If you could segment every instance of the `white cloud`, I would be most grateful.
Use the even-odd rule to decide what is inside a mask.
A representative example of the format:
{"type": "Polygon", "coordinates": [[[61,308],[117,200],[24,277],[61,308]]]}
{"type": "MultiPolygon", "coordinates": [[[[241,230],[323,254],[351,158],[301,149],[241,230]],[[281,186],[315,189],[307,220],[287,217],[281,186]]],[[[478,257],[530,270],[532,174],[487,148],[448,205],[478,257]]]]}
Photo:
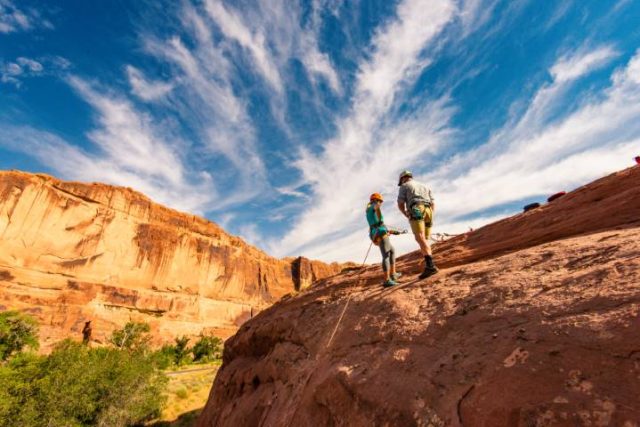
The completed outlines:
{"type": "Polygon", "coordinates": [[[177,154],[178,144],[171,144],[163,139],[164,132],[154,129],[153,121],[151,117],[139,112],[126,100],[115,95],[109,96],[97,91],[86,82],[76,77],[71,77],[70,82],[71,86],[80,94],[83,99],[91,105],[98,114],[98,120],[100,127],[89,134],[89,138],[93,141],[111,158],[124,168],[134,170],[151,177],[155,177],[175,184],[179,183],[184,173],[182,164],[177,154]]]}
{"type": "Polygon", "coordinates": [[[129,65],[126,69],[127,74],[132,93],[144,101],[153,101],[162,98],[173,89],[173,84],[166,82],[148,80],[139,69],[129,65]]]}
{"type": "Polygon", "coordinates": [[[228,161],[227,170],[218,172],[227,176],[235,175],[238,187],[216,207],[221,208],[250,199],[263,192],[269,187],[266,170],[260,152],[260,147],[248,108],[246,94],[239,92],[238,75],[252,72],[239,66],[247,62],[255,66],[254,70],[267,84],[259,89],[266,90],[274,119],[287,134],[291,133],[286,117],[287,96],[284,92],[284,81],[289,78],[291,59],[296,58],[302,62],[314,83],[324,78],[335,92],[341,89],[340,81],[327,55],[318,49],[319,22],[313,22],[302,28],[302,9],[296,4],[258,0],[254,7],[239,10],[231,3],[224,3],[218,0],[206,0],[202,8],[184,2],[180,15],[180,32],[166,40],[147,34],[143,35],[145,49],[158,60],[171,65],[173,70],[169,78],[171,89],[166,86],[148,85],[151,76],[143,77],[133,69],[128,67],[129,79],[135,93],[145,99],[163,93],[166,105],[190,125],[199,138],[196,144],[206,146],[205,154],[225,157],[228,161]]]}
{"type": "Polygon", "coordinates": [[[37,11],[32,9],[26,11],[17,7],[13,1],[9,0],[0,0],[0,33],[9,33],[32,30],[38,27],[49,29],[54,28],[50,21],[43,19],[37,11]]]}
{"type": "Polygon", "coordinates": [[[569,12],[574,5],[573,0],[562,0],[558,2],[558,3],[552,15],[547,22],[544,29],[546,31],[553,27],[563,19],[569,12]]]}
{"type": "Polygon", "coordinates": [[[71,65],[69,61],[64,58],[57,56],[53,57],[49,56],[43,56],[35,59],[24,57],[17,57],[14,61],[8,62],[0,62],[0,82],[13,84],[20,89],[25,79],[34,77],[49,76],[53,75],[56,76],[62,75],[71,65]]]}
{"type": "Polygon", "coordinates": [[[244,23],[240,16],[224,6],[221,0],[206,0],[205,5],[209,16],[214,20],[226,37],[238,43],[250,52],[258,68],[267,81],[280,93],[283,89],[279,72],[274,64],[272,63],[271,56],[266,47],[266,36],[261,32],[253,33],[244,23]]]}
{"type": "Polygon", "coordinates": [[[491,17],[494,10],[499,0],[462,0],[459,13],[460,18],[463,30],[463,37],[465,37],[478,29],[488,22],[491,17]]]}
{"type": "Polygon", "coordinates": [[[30,154],[65,178],[83,181],[97,181],[132,187],[144,193],[157,202],[179,209],[202,214],[210,209],[212,202],[217,195],[210,175],[203,171],[193,171],[192,166],[186,166],[185,161],[180,155],[182,141],[173,135],[172,130],[157,123],[147,115],[135,109],[128,100],[103,88],[98,89],[80,78],[70,77],[69,83],[85,101],[93,107],[97,120],[97,127],[88,134],[88,139],[95,145],[90,149],[83,149],[70,143],[51,133],[41,131],[25,126],[20,127],[3,125],[3,133],[0,144],[30,154]]]}
{"type": "Polygon", "coordinates": [[[17,61],[18,64],[34,73],[39,73],[43,71],[43,67],[41,63],[35,60],[28,58],[22,57],[18,57],[16,61],[17,61]]]}
{"type": "Polygon", "coordinates": [[[174,67],[174,87],[169,95],[169,106],[188,123],[194,125],[193,129],[199,137],[197,143],[204,155],[225,157],[233,169],[225,172],[237,176],[235,188],[230,188],[230,196],[216,204],[217,209],[250,199],[264,189],[266,182],[266,172],[258,151],[253,125],[247,112],[245,102],[234,93],[230,73],[231,65],[214,42],[206,24],[202,19],[190,6],[186,6],[182,23],[188,31],[193,33],[197,42],[190,50],[178,36],[165,41],[149,38],[145,40],[147,51],[160,60],[166,61],[174,67]]]}
{"type": "Polygon", "coordinates": [[[250,244],[257,247],[262,247],[262,238],[258,230],[258,226],[254,223],[250,223],[244,225],[239,228],[239,236],[244,240],[250,244]]]}
{"type": "Polygon", "coordinates": [[[43,73],[43,67],[41,63],[35,60],[23,57],[18,57],[14,62],[4,63],[0,63],[0,81],[4,83],[10,83],[18,87],[22,86],[21,80],[26,77],[31,77],[39,75],[43,73]]]}
{"type": "Polygon", "coordinates": [[[124,167],[119,163],[119,159],[92,154],[72,144],[49,132],[44,132],[25,126],[3,125],[3,132],[0,136],[0,145],[18,151],[22,151],[32,156],[64,178],[74,180],[90,182],[101,182],[116,185],[131,187],[150,197],[155,201],[180,210],[202,214],[211,200],[212,193],[210,186],[210,181],[206,175],[200,175],[201,183],[191,184],[184,181],[177,185],[151,176],[146,176],[138,171],[124,167]]]}
{"type": "MultiPolygon", "coordinates": [[[[314,18],[308,27],[301,26],[302,12],[299,4],[292,2],[275,2],[267,0],[258,0],[254,8],[244,8],[242,16],[234,8],[225,6],[221,0],[207,0],[205,4],[208,15],[221,30],[227,40],[237,43],[249,53],[259,72],[277,93],[282,97],[284,75],[291,59],[298,58],[309,72],[312,80],[319,76],[325,78],[334,92],[339,92],[341,88],[339,77],[327,55],[319,50],[318,43],[319,20],[317,16],[318,10],[324,6],[317,3],[313,6],[314,18]]],[[[232,51],[227,45],[225,49],[232,51]]]]}
{"type": "Polygon", "coordinates": [[[620,54],[611,46],[604,46],[584,54],[581,52],[571,54],[562,58],[551,68],[550,72],[556,82],[564,82],[577,79],[588,73],[608,64],[613,59],[620,54]]]}

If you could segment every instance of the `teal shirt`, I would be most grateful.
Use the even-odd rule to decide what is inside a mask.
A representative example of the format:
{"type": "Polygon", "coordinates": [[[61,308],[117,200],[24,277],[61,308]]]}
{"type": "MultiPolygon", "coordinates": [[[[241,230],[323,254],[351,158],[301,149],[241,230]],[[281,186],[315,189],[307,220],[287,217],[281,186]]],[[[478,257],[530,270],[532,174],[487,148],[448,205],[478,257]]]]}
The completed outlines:
{"type": "Polygon", "coordinates": [[[381,210],[379,216],[374,207],[371,203],[367,205],[366,212],[366,217],[370,228],[369,232],[369,236],[372,241],[377,237],[381,237],[389,232],[384,224],[384,220],[381,210]]]}

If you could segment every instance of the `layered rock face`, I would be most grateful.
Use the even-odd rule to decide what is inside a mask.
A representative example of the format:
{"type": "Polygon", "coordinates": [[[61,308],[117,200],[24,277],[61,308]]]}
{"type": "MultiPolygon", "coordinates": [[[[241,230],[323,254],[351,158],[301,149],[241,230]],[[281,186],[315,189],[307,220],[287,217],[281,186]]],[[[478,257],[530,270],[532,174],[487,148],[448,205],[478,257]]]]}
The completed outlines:
{"type": "Polygon", "coordinates": [[[527,426],[640,426],[640,166],[598,180],[539,209],[520,214],[441,244],[435,250],[436,263],[443,267],[439,274],[421,281],[416,277],[422,266],[418,252],[402,257],[397,266],[405,275],[400,286],[383,290],[381,268],[374,266],[321,280],[301,295],[281,301],[242,326],[226,344],[223,363],[198,426],[207,426],[527,426]]]}
{"type": "Polygon", "coordinates": [[[130,189],[98,184],[63,182],[48,176],[0,171],[0,309],[20,309],[34,314],[41,322],[41,339],[45,349],[52,343],[69,336],[79,336],[85,321],[92,320],[93,339],[103,343],[112,330],[131,320],[149,322],[156,343],[168,341],[179,335],[196,335],[202,332],[228,337],[247,319],[303,283],[337,273],[342,267],[303,259],[275,259],[229,234],[213,223],[198,217],[181,213],[156,204],[141,194],[130,189]],[[309,265],[306,269],[296,268],[299,264],[309,265]]]}

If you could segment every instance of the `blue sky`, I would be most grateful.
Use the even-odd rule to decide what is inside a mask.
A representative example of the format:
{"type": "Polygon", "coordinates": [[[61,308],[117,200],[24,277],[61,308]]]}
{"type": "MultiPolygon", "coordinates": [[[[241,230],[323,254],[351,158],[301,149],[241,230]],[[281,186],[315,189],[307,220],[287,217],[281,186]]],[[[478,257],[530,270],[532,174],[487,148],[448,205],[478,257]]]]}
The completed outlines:
{"type": "MultiPolygon", "coordinates": [[[[395,206],[397,173],[407,168],[432,188],[437,201],[436,232],[457,233],[517,212],[522,205],[561,190],[569,190],[631,164],[640,147],[640,2],[631,0],[399,0],[340,1],[334,0],[261,0],[107,1],[103,2],[0,0],[0,168],[49,173],[64,179],[103,182],[136,188],[156,201],[183,211],[201,214],[277,256],[302,255],[325,260],[361,260],[369,245],[363,208],[371,191],[384,193],[387,223],[406,227],[395,206]]],[[[400,252],[416,249],[411,236],[393,240],[400,252]]]]}

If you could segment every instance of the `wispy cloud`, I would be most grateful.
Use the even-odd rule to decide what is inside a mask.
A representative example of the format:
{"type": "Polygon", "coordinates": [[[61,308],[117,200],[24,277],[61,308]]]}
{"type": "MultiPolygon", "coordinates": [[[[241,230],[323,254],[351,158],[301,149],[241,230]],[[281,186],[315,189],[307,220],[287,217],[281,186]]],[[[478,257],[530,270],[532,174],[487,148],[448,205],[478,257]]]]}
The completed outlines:
{"type": "Polygon", "coordinates": [[[179,209],[201,213],[210,210],[212,201],[216,195],[210,175],[205,172],[191,172],[178,153],[181,143],[169,128],[157,124],[147,115],[139,111],[125,98],[104,88],[97,89],[89,83],[77,77],[69,77],[69,83],[86,102],[91,105],[96,113],[97,127],[86,136],[94,145],[92,150],[82,149],[49,132],[41,131],[25,126],[2,125],[4,130],[0,142],[3,146],[22,151],[36,157],[43,163],[64,177],[84,181],[99,181],[136,188],[157,201],[179,209]]]}
{"type": "Polygon", "coordinates": [[[551,68],[550,72],[553,77],[555,82],[562,83],[569,81],[574,80],[607,64],[620,54],[611,46],[604,46],[597,49],[590,51],[585,54],[579,52],[563,57],[551,68]]]}
{"type": "Polygon", "coordinates": [[[233,11],[226,8],[221,0],[206,0],[205,4],[208,14],[220,28],[227,39],[236,42],[249,51],[254,61],[261,73],[265,78],[277,91],[281,92],[283,88],[279,73],[272,61],[272,55],[270,55],[265,44],[265,35],[260,32],[254,33],[245,25],[242,18],[233,11]]]}
{"type": "Polygon", "coordinates": [[[178,35],[165,40],[150,36],[145,37],[145,45],[148,52],[160,60],[165,61],[173,67],[175,84],[169,96],[170,108],[192,126],[192,130],[198,137],[197,142],[202,152],[210,156],[224,156],[232,168],[220,172],[236,176],[235,185],[239,185],[235,194],[219,203],[218,208],[249,199],[262,190],[266,182],[264,165],[257,149],[254,127],[248,114],[245,103],[234,91],[231,79],[230,70],[232,66],[214,41],[209,27],[191,6],[185,6],[182,23],[186,31],[195,38],[195,45],[191,49],[178,35]]]}
{"type": "Polygon", "coordinates": [[[33,9],[22,9],[16,6],[14,2],[10,0],[0,0],[0,33],[9,33],[33,30],[34,29],[40,27],[48,29],[52,29],[53,25],[49,20],[42,18],[39,12],[33,9]]]}
{"type": "Polygon", "coordinates": [[[464,38],[484,25],[489,21],[498,2],[497,0],[462,0],[460,6],[459,16],[462,24],[463,34],[464,38]]]}
{"type": "MultiPolygon", "coordinates": [[[[327,55],[319,51],[318,43],[319,22],[303,26],[301,5],[257,0],[255,7],[238,10],[233,4],[215,0],[207,0],[202,7],[188,3],[183,4],[180,14],[181,33],[168,38],[147,33],[143,35],[145,50],[159,60],[171,65],[174,71],[169,84],[152,85],[153,96],[161,92],[169,101],[169,105],[198,136],[200,142],[213,156],[220,155],[227,159],[233,170],[221,171],[222,176],[235,175],[234,183],[239,188],[219,203],[218,209],[253,198],[270,186],[253,120],[249,113],[246,96],[237,89],[239,76],[251,74],[251,70],[243,66],[247,62],[253,64],[258,77],[267,83],[260,88],[266,91],[273,117],[285,133],[291,133],[285,114],[288,101],[283,82],[291,79],[289,67],[293,58],[300,60],[316,84],[323,78],[335,92],[341,89],[340,80],[327,55]]],[[[148,88],[145,80],[129,66],[130,82],[135,81],[138,95],[148,88]]]]}
{"type": "Polygon", "coordinates": [[[48,56],[36,58],[30,58],[22,56],[12,61],[6,62],[0,61],[0,82],[13,85],[18,88],[22,87],[23,81],[28,78],[49,75],[60,75],[71,66],[70,62],[64,58],[57,56],[52,57],[48,56]]]}
{"type": "Polygon", "coordinates": [[[156,81],[148,80],[140,70],[134,67],[129,65],[126,69],[127,74],[132,93],[144,101],[153,101],[162,98],[173,89],[173,84],[168,82],[156,81]]]}
{"type": "Polygon", "coordinates": [[[4,83],[11,83],[17,87],[21,87],[21,78],[36,76],[42,74],[43,70],[43,67],[41,63],[33,59],[22,57],[18,57],[14,62],[0,63],[0,81],[4,83]]]}

